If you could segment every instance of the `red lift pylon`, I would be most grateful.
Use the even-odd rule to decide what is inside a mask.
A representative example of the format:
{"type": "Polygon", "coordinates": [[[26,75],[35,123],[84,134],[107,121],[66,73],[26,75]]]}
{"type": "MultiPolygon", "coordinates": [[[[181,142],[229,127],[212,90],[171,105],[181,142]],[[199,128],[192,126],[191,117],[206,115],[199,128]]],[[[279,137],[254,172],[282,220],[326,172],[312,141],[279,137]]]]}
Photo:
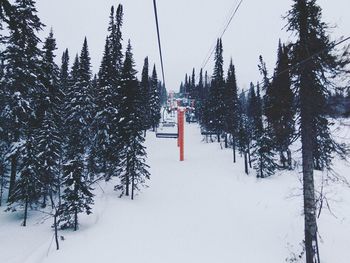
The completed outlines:
{"type": "Polygon", "coordinates": [[[180,150],[180,161],[184,161],[184,117],[185,109],[178,109],[178,142],[178,146],[180,150]]]}

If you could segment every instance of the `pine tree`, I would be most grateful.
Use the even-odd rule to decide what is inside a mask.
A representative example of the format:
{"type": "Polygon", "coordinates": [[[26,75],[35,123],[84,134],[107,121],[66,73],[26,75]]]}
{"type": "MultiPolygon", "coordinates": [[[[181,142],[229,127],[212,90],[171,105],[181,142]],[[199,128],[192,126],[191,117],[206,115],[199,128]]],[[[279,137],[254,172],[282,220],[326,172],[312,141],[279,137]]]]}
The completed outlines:
{"type": "Polygon", "coordinates": [[[78,220],[78,214],[84,212],[89,215],[91,212],[91,205],[94,203],[93,200],[92,188],[90,187],[88,182],[85,176],[83,176],[84,172],[84,164],[81,157],[77,156],[77,157],[64,164],[64,171],[63,184],[65,187],[62,198],[63,202],[59,208],[58,216],[59,218],[57,223],[61,229],[65,229],[72,228],[75,232],[78,228],[79,223],[78,220]]]}
{"type": "MultiPolygon", "coordinates": [[[[7,46],[5,52],[5,59],[6,63],[5,72],[5,76],[8,93],[6,120],[11,144],[11,164],[10,173],[9,196],[12,195],[16,180],[17,167],[19,159],[18,153],[15,149],[21,140],[24,139],[28,129],[32,129],[38,124],[33,117],[36,110],[37,98],[40,93],[40,85],[39,81],[40,67],[39,60],[41,56],[41,52],[38,47],[40,40],[37,35],[42,29],[43,25],[36,14],[35,3],[33,0],[16,0],[13,6],[16,11],[16,15],[12,17],[12,23],[9,24],[9,35],[6,40],[7,46]]],[[[33,134],[29,131],[28,134],[33,134]]]]}
{"type": "MultiPolygon", "coordinates": [[[[79,59],[79,75],[77,84],[80,91],[82,97],[81,106],[82,106],[81,113],[86,124],[85,129],[88,129],[92,119],[93,106],[92,102],[92,98],[91,75],[92,77],[91,69],[91,65],[87,41],[87,38],[85,37],[82,50],[79,59]]],[[[85,131],[85,137],[84,139],[88,141],[87,137],[89,133],[85,131]]]]}
{"type": "Polygon", "coordinates": [[[238,108],[239,112],[238,131],[237,135],[238,145],[238,149],[240,153],[240,154],[244,156],[245,172],[247,174],[249,173],[248,166],[249,145],[250,143],[250,133],[249,128],[250,130],[249,120],[247,112],[248,104],[247,106],[247,101],[244,90],[242,90],[239,97],[239,101],[238,108]]]}
{"type": "MultiPolygon", "coordinates": [[[[296,33],[297,40],[291,45],[292,63],[296,64],[302,61],[292,72],[297,81],[295,83],[296,95],[299,99],[299,103],[298,108],[300,112],[300,131],[302,146],[303,180],[304,208],[305,230],[305,241],[306,263],[320,263],[318,244],[316,214],[316,205],[314,183],[314,154],[316,142],[330,137],[329,124],[325,114],[325,103],[329,88],[333,85],[329,76],[334,76],[340,73],[346,63],[342,58],[337,57],[333,51],[334,43],[327,34],[328,30],[327,24],[321,21],[322,14],[321,9],[317,4],[315,0],[294,0],[294,3],[287,16],[288,22],[287,30],[296,33]]],[[[325,152],[321,154],[329,154],[329,152],[325,152]]],[[[328,150],[333,148],[327,147],[328,150]]]]}
{"type": "MultiPolygon", "coordinates": [[[[65,125],[67,128],[67,136],[65,161],[63,165],[63,172],[62,185],[64,189],[62,197],[62,202],[58,210],[58,224],[62,229],[69,228],[78,229],[78,214],[82,212],[91,213],[91,206],[93,203],[93,196],[88,177],[85,171],[84,163],[86,151],[86,132],[88,125],[88,119],[85,111],[86,103],[90,102],[87,94],[86,87],[82,84],[87,83],[89,74],[81,69],[89,69],[79,59],[77,54],[70,75],[70,83],[68,95],[69,100],[66,101],[65,110],[65,125]]],[[[81,57],[85,59],[85,64],[88,60],[86,54],[87,46],[85,43],[81,57]]]]}
{"type": "Polygon", "coordinates": [[[266,94],[264,98],[265,104],[265,114],[267,118],[268,124],[270,126],[274,140],[274,147],[280,154],[280,161],[283,168],[286,168],[288,163],[288,168],[291,169],[291,152],[289,148],[293,138],[294,132],[294,99],[293,92],[291,88],[291,79],[289,69],[289,60],[287,47],[283,45],[279,41],[278,54],[278,58],[273,80],[266,90],[266,94]],[[287,153],[287,158],[285,157],[285,153],[287,153]]]}
{"type": "Polygon", "coordinates": [[[150,91],[151,91],[150,85],[149,72],[149,66],[148,57],[146,57],[144,61],[140,86],[142,95],[141,96],[142,99],[140,107],[143,109],[140,111],[144,113],[143,120],[144,130],[146,130],[151,127],[151,118],[150,120],[151,107],[150,103],[151,95],[150,91]]]}
{"type": "Polygon", "coordinates": [[[0,124],[1,122],[0,131],[0,207],[2,204],[3,195],[8,183],[8,175],[7,177],[8,172],[6,159],[5,154],[7,153],[9,145],[9,141],[6,124],[5,112],[8,104],[7,99],[8,101],[8,92],[5,85],[4,80],[4,63],[2,54],[0,52],[0,62],[1,60],[0,69],[0,124]]]}
{"type": "MultiPolygon", "coordinates": [[[[263,114],[265,105],[262,104],[262,100],[260,94],[260,87],[261,86],[257,85],[257,92],[255,101],[251,102],[255,104],[250,106],[253,110],[254,136],[255,141],[253,146],[254,166],[257,173],[257,178],[264,178],[273,175],[275,171],[276,166],[274,162],[273,141],[271,134],[271,127],[264,124],[264,118],[263,114]]],[[[271,85],[268,78],[268,74],[265,63],[261,55],[258,60],[260,60],[259,69],[263,77],[263,90],[268,90],[271,85]]]]}
{"type": "Polygon", "coordinates": [[[121,103],[121,108],[123,112],[122,118],[120,122],[123,148],[122,160],[120,166],[120,183],[115,188],[116,190],[121,192],[121,196],[125,195],[129,197],[130,185],[131,183],[131,198],[134,199],[134,191],[139,189],[139,185],[144,185],[146,179],[149,179],[149,173],[147,170],[148,167],[145,162],[146,155],[145,148],[143,145],[144,140],[142,133],[144,128],[142,119],[143,115],[142,109],[139,106],[142,100],[141,95],[141,89],[136,78],[137,71],[135,69],[131,45],[129,40],[128,46],[125,54],[125,58],[122,77],[122,91],[123,99],[121,103]]]}
{"type": "Polygon", "coordinates": [[[160,106],[165,106],[167,102],[168,94],[167,96],[167,91],[164,84],[165,83],[159,82],[158,85],[159,94],[160,100],[159,99],[160,106]]]}
{"type": "Polygon", "coordinates": [[[109,25],[108,29],[109,35],[109,41],[111,57],[111,62],[114,69],[114,74],[115,81],[120,81],[122,68],[123,67],[122,38],[122,34],[121,30],[123,23],[123,7],[120,3],[115,13],[114,8],[112,5],[111,10],[109,25]]]}
{"type": "MultiPolygon", "coordinates": [[[[236,148],[236,142],[238,122],[239,117],[238,100],[238,94],[236,78],[235,72],[235,68],[231,58],[231,60],[228,72],[227,77],[225,88],[225,107],[226,105],[225,114],[225,132],[232,136],[233,144],[233,161],[236,162],[236,154],[235,156],[236,148]]],[[[227,136],[225,136],[225,144],[226,148],[228,147],[227,142],[227,136]]]]}
{"type": "Polygon", "coordinates": [[[61,144],[62,144],[60,129],[62,125],[61,114],[61,110],[62,94],[59,89],[59,69],[54,60],[55,57],[54,52],[56,49],[56,42],[51,31],[44,45],[44,55],[42,63],[42,73],[41,80],[44,86],[41,97],[42,97],[41,106],[42,122],[36,133],[36,139],[37,143],[36,147],[38,152],[38,158],[40,166],[40,180],[42,184],[42,189],[43,207],[46,207],[46,200],[50,192],[58,189],[59,185],[58,185],[60,173],[61,144]]]}
{"type": "Polygon", "coordinates": [[[274,174],[275,172],[276,166],[274,161],[273,142],[268,131],[268,129],[264,129],[262,133],[261,137],[258,138],[253,147],[254,165],[254,169],[256,170],[258,179],[259,178],[265,178],[270,176],[274,174]]]}
{"type": "Polygon", "coordinates": [[[115,68],[111,59],[111,47],[108,37],[106,40],[105,49],[99,72],[99,77],[96,100],[96,112],[93,124],[94,134],[95,134],[93,150],[96,155],[97,163],[100,168],[99,169],[104,175],[106,180],[108,180],[116,169],[116,163],[115,156],[113,152],[117,150],[115,147],[118,136],[118,131],[115,122],[118,122],[119,115],[118,114],[118,106],[116,103],[118,100],[118,94],[115,76],[115,68]]]}
{"type": "Polygon", "coordinates": [[[160,107],[160,100],[158,88],[158,81],[156,69],[154,64],[151,80],[150,89],[151,87],[150,94],[150,105],[151,111],[150,115],[151,121],[151,126],[154,132],[156,128],[159,124],[161,118],[160,107]]]}
{"type": "Polygon", "coordinates": [[[69,52],[67,48],[63,53],[62,56],[61,61],[61,65],[59,77],[60,83],[60,89],[62,93],[66,95],[67,91],[68,93],[69,79],[69,52]]]}
{"type": "Polygon", "coordinates": [[[189,98],[192,99],[196,99],[197,97],[195,78],[195,68],[193,68],[191,77],[189,87],[189,98]]]}
{"type": "Polygon", "coordinates": [[[200,123],[203,115],[203,104],[205,100],[204,84],[203,77],[203,69],[201,69],[199,75],[199,79],[197,88],[198,92],[198,97],[195,104],[195,112],[197,119],[198,119],[200,123]]]}
{"type": "Polygon", "coordinates": [[[215,61],[214,72],[208,100],[206,107],[208,108],[209,112],[209,118],[210,126],[209,124],[211,130],[217,133],[218,137],[218,141],[220,142],[220,137],[224,129],[225,117],[225,109],[226,105],[225,104],[224,93],[225,85],[223,69],[223,50],[222,43],[221,39],[218,39],[216,48],[215,57],[215,61]]]}
{"type": "Polygon", "coordinates": [[[26,226],[28,215],[28,210],[32,204],[36,203],[39,197],[40,189],[42,185],[40,181],[38,168],[39,166],[39,162],[37,158],[37,153],[35,143],[33,136],[28,134],[26,142],[21,146],[19,151],[23,157],[22,156],[22,161],[19,166],[19,178],[16,182],[12,192],[9,200],[8,211],[17,211],[17,209],[22,208],[24,209],[23,222],[22,226],[26,226]]]}

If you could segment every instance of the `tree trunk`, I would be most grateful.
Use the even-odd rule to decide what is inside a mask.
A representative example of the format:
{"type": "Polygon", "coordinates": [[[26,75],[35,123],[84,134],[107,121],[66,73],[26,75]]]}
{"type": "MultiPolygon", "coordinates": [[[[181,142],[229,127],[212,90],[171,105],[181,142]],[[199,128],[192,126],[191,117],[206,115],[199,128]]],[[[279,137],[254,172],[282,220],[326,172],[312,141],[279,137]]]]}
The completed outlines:
{"type": "Polygon", "coordinates": [[[15,186],[16,181],[17,165],[17,154],[14,154],[11,158],[11,169],[10,178],[9,187],[8,198],[8,202],[12,201],[11,200],[11,197],[13,193],[13,190],[15,186]]]}
{"type": "Polygon", "coordinates": [[[280,162],[282,165],[283,169],[287,168],[286,167],[286,158],[285,158],[283,150],[281,150],[280,153],[280,162]]]}
{"type": "Polygon", "coordinates": [[[245,173],[248,175],[249,174],[248,169],[248,162],[247,157],[247,153],[245,150],[244,154],[244,158],[245,168],[245,173]]]}
{"type": "Polygon", "coordinates": [[[228,138],[226,132],[225,134],[225,147],[227,150],[228,146],[228,138]]]}
{"type": "Polygon", "coordinates": [[[306,262],[309,263],[320,262],[318,261],[314,261],[316,254],[318,250],[317,245],[317,233],[316,210],[314,187],[313,164],[313,155],[312,140],[310,140],[312,134],[311,129],[308,124],[302,121],[304,127],[302,127],[302,152],[303,174],[303,184],[304,206],[305,232],[305,240],[306,258],[306,262]]]}
{"type": "Polygon", "coordinates": [[[292,158],[290,149],[288,147],[287,152],[287,157],[288,169],[291,170],[292,170],[292,158]]]}
{"type": "MultiPolygon", "coordinates": [[[[313,166],[313,145],[314,137],[313,120],[313,94],[312,92],[315,75],[308,61],[300,70],[300,95],[301,130],[302,152],[303,180],[304,214],[305,238],[306,263],[319,263],[317,240],[316,204],[315,201],[313,166]]],[[[300,59],[305,59],[310,56],[308,48],[308,21],[307,4],[305,0],[298,0],[298,4],[300,5],[299,24],[300,42],[300,59]]]]}
{"type": "Polygon", "coordinates": [[[59,245],[58,234],[58,230],[57,221],[58,211],[57,207],[54,202],[53,198],[52,189],[52,185],[49,187],[51,187],[50,194],[51,205],[53,210],[54,210],[54,230],[55,236],[56,250],[59,250],[59,245]]]}
{"type": "Polygon", "coordinates": [[[220,143],[220,134],[218,133],[217,135],[218,143],[220,143]]]}
{"type": "Polygon", "coordinates": [[[264,178],[263,169],[263,159],[261,153],[260,155],[260,178],[264,178]]]}
{"type": "Polygon", "coordinates": [[[135,181],[133,180],[135,180],[134,173],[133,171],[132,175],[132,179],[131,192],[131,200],[135,199],[134,198],[134,190],[135,184],[134,186],[135,181]]]}
{"type": "Polygon", "coordinates": [[[74,231],[77,231],[78,227],[78,212],[76,207],[75,206],[74,213],[74,231]]]}
{"type": "Polygon", "coordinates": [[[248,149],[247,150],[249,163],[249,167],[252,168],[252,164],[250,150],[250,145],[248,142],[248,149]]]}
{"type": "Polygon", "coordinates": [[[129,164],[130,166],[129,161],[129,154],[127,154],[127,160],[126,175],[126,186],[125,184],[126,190],[125,195],[128,196],[129,196],[129,188],[130,182],[129,173],[130,169],[129,164]]]}
{"type": "Polygon", "coordinates": [[[4,173],[1,177],[0,186],[0,208],[2,205],[2,200],[3,196],[4,188],[5,179],[4,178],[5,174],[4,173]]]}
{"type": "Polygon", "coordinates": [[[233,163],[236,163],[236,143],[235,138],[232,134],[233,145],[232,149],[233,147],[233,163]]]}
{"type": "Polygon", "coordinates": [[[26,225],[27,218],[28,214],[28,201],[29,203],[28,197],[28,193],[26,194],[25,203],[24,215],[23,224],[24,228],[26,225]]]}

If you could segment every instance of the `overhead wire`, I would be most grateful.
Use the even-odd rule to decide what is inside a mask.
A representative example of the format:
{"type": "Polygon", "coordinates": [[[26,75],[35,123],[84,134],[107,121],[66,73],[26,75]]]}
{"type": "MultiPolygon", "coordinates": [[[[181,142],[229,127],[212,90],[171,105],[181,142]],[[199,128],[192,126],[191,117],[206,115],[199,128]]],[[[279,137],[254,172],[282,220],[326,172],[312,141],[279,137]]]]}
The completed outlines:
{"type": "MultiPolygon", "coordinates": [[[[230,16],[228,21],[222,32],[219,37],[220,38],[222,38],[226,32],[233,20],[233,19],[237,13],[240,7],[243,2],[243,0],[240,0],[240,1],[236,7],[237,8],[233,9],[232,15],[230,16]]],[[[206,58],[202,64],[201,68],[204,69],[208,63],[213,54],[215,50],[215,43],[210,49],[208,53],[210,55],[206,57],[206,58]]]]}
{"type": "MultiPolygon", "coordinates": [[[[276,77],[277,77],[290,71],[295,68],[299,67],[304,64],[308,62],[314,58],[315,57],[340,45],[350,40],[350,36],[349,36],[337,42],[330,46],[323,49],[318,52],[314,53],[314,54],[291,66],[275,75],[268,78],[266,79],[269,81],[276,77]]],[[[253,86],[257,86],[265,83],[264,82],[264,81],[262,81],[260,82],[253,86]]],[[[248,90],[243,91],[246,92],[248,92],[248,90]]]]}
{"type": "MultiPolygon", "coordinates": [[[[232,16],[237,6],[237,1],[235,1],[233,5],[230,9],[230,11],[227,15],[224,21],[223,28],[220,32],[223,32],[225,29],[228,23],[228,22],[232,16]]],[[[215,48],[215,46],[217,43],[217,41],[215,40],[209,49],[201,65],[203,69],[203,66],[207,60],[212,54],[212,52],[215,48]]]]}
{"type": "Polygon", "coordinates": [[[158,16],[156,0],[153,0],[154,11],[156,24],[157,33],[158,41],[159,52],[161,65],[162,72],[163,84],[165,87],[165,78],[164,67],[162,51],[161,41],[160,34],[159,25],[158,16]]]}

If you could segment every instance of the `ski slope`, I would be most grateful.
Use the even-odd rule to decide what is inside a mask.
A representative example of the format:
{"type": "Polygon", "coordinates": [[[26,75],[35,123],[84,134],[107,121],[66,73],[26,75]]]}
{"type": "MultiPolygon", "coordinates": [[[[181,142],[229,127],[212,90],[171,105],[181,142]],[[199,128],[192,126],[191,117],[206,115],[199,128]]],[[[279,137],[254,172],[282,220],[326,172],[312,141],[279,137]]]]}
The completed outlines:
{"type": "MultiPolygon", "coordinates": [[[[270,178],[257,180],[254,171],[248,176],[244,174],[243,160],[239,157],[237,165],[232,163],[232,153],[230,149],[222,149],[218,143],[205,143],[196,124],[187,124],[185,128],[185,161],[180,163],[176,139],[156,139],[154,133],[148,132],[147,137],[148,159],[151,175],[150,187],[143,190],[133,202],[127,197],[119,198],[117,193],[113,191],[113,183],[102,182],[95,190],[96,198],[92,216],[80,215],[80,228],[78,232],[61,231],[60,251],[56,251],[53,241],[53,233],[50,229],[51,219],[45,220],[45,214],[31,213],[27,228],[21,227],[21,214],[0,213],[0,254],[2,263],[50,263],[75,262],[174,263],[257,263],[278,263],[285,262],[286,258],[301,252],[300,244],[303,238],[302,193],[299,171],[280,173],[270,178]]],[[[330,193],[333,216],[327,209],[323,210],[319,224],[321,239],[320,249],[322,262],[329,263],[350,263],[350,189],[340,185],[336,185],[325,189],[330,193]]],[[[350,169],[344,164],[337,164],[343,174],[349,173],[350,169]]]]}

